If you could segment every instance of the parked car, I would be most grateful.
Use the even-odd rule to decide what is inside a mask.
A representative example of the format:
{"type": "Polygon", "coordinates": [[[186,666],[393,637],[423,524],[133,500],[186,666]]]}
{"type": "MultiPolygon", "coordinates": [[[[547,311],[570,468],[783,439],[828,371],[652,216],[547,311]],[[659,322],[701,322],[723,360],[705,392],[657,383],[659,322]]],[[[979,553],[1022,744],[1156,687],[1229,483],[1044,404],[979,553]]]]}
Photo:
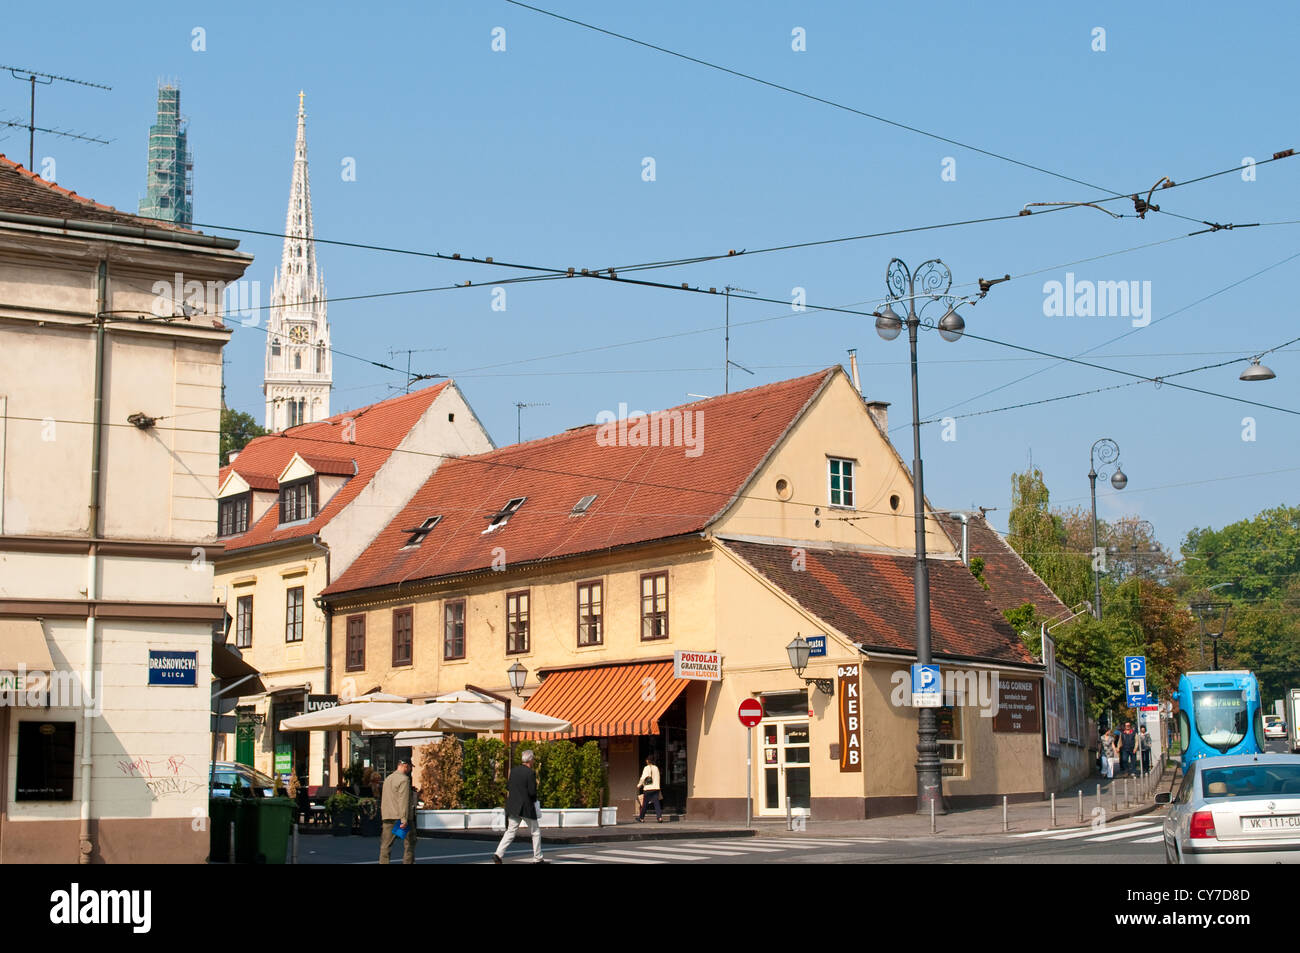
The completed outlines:
{"type": "Polygon", "coordinates": [[[1157,795],[1156,802],[1170,804],[1163,829],[1167,861],[1172,864],[1300,863],[1300,756],[1285,754],[1259,754],[1203,758],[1191,763],[1175,796],[1164,793],[1157,795]]]}
{"type": "Polygon", "coordinates": [[[213,766],[210,793],[210,797],[229,797],[237,778],[243,789],[254,796],[273,797],[275,788],[274,779],[244,764],[229,762],[215,762],[213,766]]]}
{"type": "Polygon", "coordinates": [[[1282,716],[1274,715],[1263,715],[1264,733],[1266,738],[1287,738],[1287,733],[1286,725],[1282,716]]]}

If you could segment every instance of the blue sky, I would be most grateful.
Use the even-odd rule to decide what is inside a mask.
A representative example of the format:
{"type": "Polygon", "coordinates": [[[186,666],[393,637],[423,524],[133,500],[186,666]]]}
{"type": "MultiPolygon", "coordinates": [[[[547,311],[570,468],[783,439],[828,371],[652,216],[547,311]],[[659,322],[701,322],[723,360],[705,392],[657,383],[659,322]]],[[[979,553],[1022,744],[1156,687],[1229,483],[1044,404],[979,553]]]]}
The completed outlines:
{"type": "MultiPolygon", "coordinates": [[[[6,11],[0,62],[107,84],[112,92],[60,84],[38,88],[37,123],[114,139],[108,147],[37,135],[36,159],[54,158],[60,185],[133,212],[144,189],[146,144],[159,78],[179,81],[195,159],[195,221],[279,232],[288,196],[298,89],[305,90],[317,236],[577,269],[708,254],[1015,213],[1028,202],[1091,200],[1106,193],[796,97],[493,0],[375,7],[330,2],[296,8],[236,2],[203,8],[62,3],[55,32],[48,8],[21,4],[6,11]],[[505,29],[505,51],[492,51],[494,28],[505,29]],[[356,181],[342,178],[345,159],[356,159],[356,181]],[[644,158],[654,158],[655,181],[643,180],[644,158]]],[[[753,2],[626,4],[549,0],[539,6],[1122,193],[1144,192],[1165,175],[1179,182],[1300,145],[1293,104],[1296,6],[1180,4],[1177,16],[1128,4],[930,4],[923,14],[905,5],[753,2]],[[804,30],[806,50],[791,49],[794,29],[804,30]]],[[[1198,304],[1194,303],[1300,251],[1300,226],[1288,224],[1184,237],[1200,225],[1160,213],[1119,219],[1085,209],[664,269],[644,276],[706,287],[738,286],[784,302],[803,287],[810,305],[876,306],[888,260],[944,259],[965,291],[978,277],[1018,276],[963,313],[971,333],[1058,354],[1153,376],[1260,352],[1300,334],[1294,316],[1299,257],[1198,304]],[[1136,330],[1129,317],[1046,317],[1044,282],[1149,281],[1152,323],[1136,330]]],[[[1129,487],[1098,495],[1101,515],[1148,518],[1169,547],[1194,526],[1221,525],[1293,499],[1300,458],[1297,416],[1150,384],[982,416],[956,416],[1124,382],[1123,377],[968,338],[952,345],[927,332],[921,339],[921,416],[958,418],[948,441],[936,424],[923,430],[927,494],[937,505],[998,507],[992,521],[1005,529],[1012,471],[1042,467],[1055,503],[1087,503],[1088,449],[1099,436],[1118,441],[1129,487]]],[[[601,409],[665,407],[722,391],[722,299],[576,279],[508,286],[505,312],[491,310],[493,281],[517,271],[321,245],[317,254],[332,298],[473,281],[469,289],[331,304],[333,344],[342,351],[405,366],[389,349],[419,348],[415,371],[454,375],[499,445],[515,440],[517,400],[546,404],[523,411],[525,439],[593,421],[601,409]]],[[[894,428],[910,415],[906,340],[880,341],[869,318],[733,300],[731,357],[756,373],[733,372],[733,390],[843,362],[856,346],[867,396],[890,401],[894,428]]],[[[1300,219],[1300,157],[1165,192],[1152,201],[1198,220],[1240,224],[1300,219]]],[[[1300,410],[1295,347],[1266,357],[1276,381],[1239,383],[1240,363],[1177,378],[1202,389],[1300,410]]],[[[264,333],[239,327],[227,349],[227,402],[261,419],[264,333]]],[[[402,376],[336,355],[334,411],[384,398],[402,376]]],[[[243,237],[265,299],[280,255],[276,238],[243,237]]],[[[0,119],[26,119],[28,87],[0,73],[0,119]]],[[[26,131],[0,129],[0,152],[26,162],[26,131]]],[[[910,431],[892,434],[910,459],[910,431]]]]}

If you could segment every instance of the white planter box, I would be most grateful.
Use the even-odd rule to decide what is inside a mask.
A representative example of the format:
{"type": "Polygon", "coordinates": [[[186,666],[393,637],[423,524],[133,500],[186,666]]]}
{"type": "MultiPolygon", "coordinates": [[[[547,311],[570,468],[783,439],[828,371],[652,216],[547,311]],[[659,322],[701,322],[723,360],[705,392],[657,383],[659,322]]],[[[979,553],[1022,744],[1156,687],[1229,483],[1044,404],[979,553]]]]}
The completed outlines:
{"type": "Polygon", "coordinates": [[[559,811],[561,818],[561,824],[562,828],[600,827],[600,808],[576,808],[574,809],[563,809],[559,811]]]}
{"type": "Polygon", "coordinates": [[[539,820],[541,828],[557,828],[561,826],[561,813],[559,809],[550,809],[542,808],[539,820]]]}
{"type": "Polygon", "coordinates": [[[615,826],[617,823],[617,807],[602,807],[600,810],[600,822],[601,826],[615,826]]]}
{"type": "Polygon", "coordinates": [[[466,812],[461,810],[418,810],[417,815],[417,830],[460,830],[466,828],[466,812]]]}
{"type": "Polygon", "coordinates": [[[489,829],[503,831],[505,827],[505,813],[503,807],[493,809],[468,809],[464,811],[467,829],[489,829]]]}

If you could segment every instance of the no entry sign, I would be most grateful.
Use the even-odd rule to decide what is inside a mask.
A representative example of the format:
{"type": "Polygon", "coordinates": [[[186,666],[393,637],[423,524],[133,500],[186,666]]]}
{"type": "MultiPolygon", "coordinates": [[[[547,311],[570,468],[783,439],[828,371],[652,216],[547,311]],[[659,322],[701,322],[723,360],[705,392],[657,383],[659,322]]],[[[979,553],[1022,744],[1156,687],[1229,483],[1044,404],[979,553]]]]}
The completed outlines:
{"type": "Polygon", "coordinates": [[[759,700],[750,698],[741,702],[738,711],[739,720],[746,728],[751,728],[757,725],[763,718],[763,707],[759,700]]]}

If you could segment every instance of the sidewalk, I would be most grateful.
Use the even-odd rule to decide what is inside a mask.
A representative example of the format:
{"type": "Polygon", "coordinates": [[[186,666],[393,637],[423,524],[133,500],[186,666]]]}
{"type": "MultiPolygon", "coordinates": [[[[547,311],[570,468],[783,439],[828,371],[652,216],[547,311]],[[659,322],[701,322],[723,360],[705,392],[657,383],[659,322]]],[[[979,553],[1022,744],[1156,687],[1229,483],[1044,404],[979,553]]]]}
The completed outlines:
{"type": "MultiPolygon", "coordinates": [[[[543,830],[546,844],[580,844],[689,838],[758,837],[826,838],[851,837],[910,838],[930,836],[930,816],[907,814],[857,820],[825,821],[809,818],[804,832],[787,831],[785,819],[755,819],[749,829],[742,823],[725,823],[684,819],[661,823],[624,821],[614,827],[543,830]]],[[[1151,812],[1156,806],[1152,796],[1138,803],[1135,782],[1129,781],[1130,804],[1125,804],[1124,780],[1093,777],[1086,783],[1072,787],[1056,796],[1056,826],[1062,830],[1092,824],[1095,817],[1103,817],[1106,824],[1151,812]],[[1102,793],[1100,806],[1097,797],[1097,787],[1100,783],[1102,793]],[[1081,824],[1079,792],[1083,792],[1081,824]],[[1099,805],[1104,814],[1093,814],[1099,805]]],[[[935,817],[935,836],[1003,834],[1003,809],[1000,803],[994,806],[959,810],[935,817]]],[[[1050,799],[1008,804],[1006,833],[1019,833],[1052,828],[1052,803],[1050,799]]],[[[421,833],[421,839],[431,837],[473,841],[498,841],[501,832],[478,830],[421,833]]],[[[1166,789],[1169,777],[1167,771],[1161,786],[1153,786],[1152,791],[1166,789]]]]}

